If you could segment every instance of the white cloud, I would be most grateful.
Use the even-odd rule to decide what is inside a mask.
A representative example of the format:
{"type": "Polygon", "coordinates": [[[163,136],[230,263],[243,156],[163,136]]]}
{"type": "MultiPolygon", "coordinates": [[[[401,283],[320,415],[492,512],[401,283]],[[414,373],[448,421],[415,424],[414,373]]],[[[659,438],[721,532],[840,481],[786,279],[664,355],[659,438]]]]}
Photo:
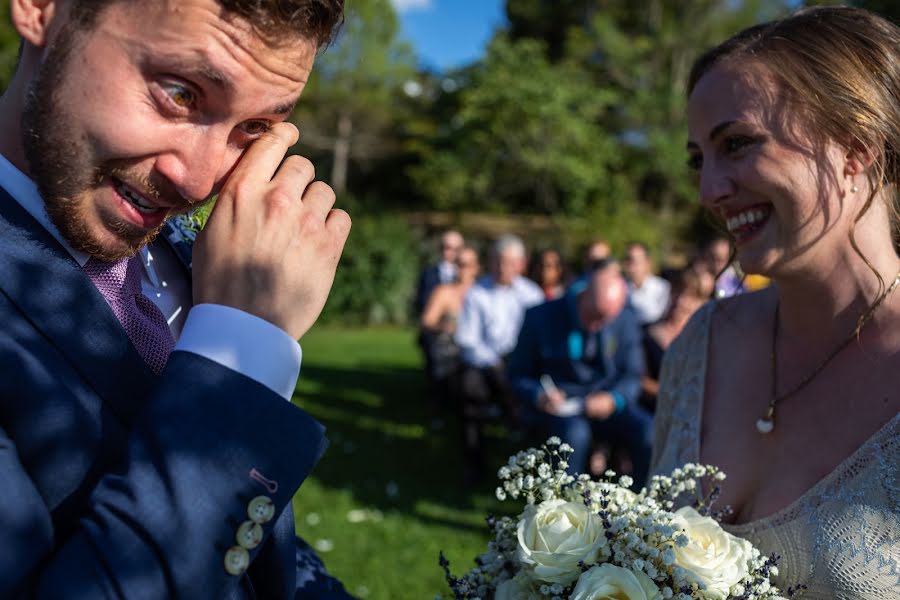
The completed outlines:
{"type": "Polygon", "coordinates": [[[433,0],[391,0],[394,7],[399,13],[418,10],[420,11],[427,10],[433,7],[433,0]]]}

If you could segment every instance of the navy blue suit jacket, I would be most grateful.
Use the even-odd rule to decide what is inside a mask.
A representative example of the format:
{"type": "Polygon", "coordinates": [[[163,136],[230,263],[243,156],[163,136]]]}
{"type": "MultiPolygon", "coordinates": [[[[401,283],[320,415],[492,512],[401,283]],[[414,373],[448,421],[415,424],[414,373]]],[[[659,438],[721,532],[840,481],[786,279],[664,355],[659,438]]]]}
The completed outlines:
{"type": "Polygon", "coordinates": [[[315,420],[261,384],[196,354],[175,351],[160,376],[153,374],[138,355],[102,296],[63,247],[9,195],[0,190],[0,455],[0,598],[293,598],[297,567],[291,498],[327,447],[323,429],[315,420]],[[244,576],[229,576],[224,567],[224,553],[235,544],[236,528],[247,519],[248,501],[263,494],[274,502],[276,518],[263,525],[264,541],[250,552],[251,566],[244,576]]]}
{"type": "Polygon", "coordinates": [[[440,271],[438,265],[432,265],[424,269],[421,274],[419,280],[415,297],[415,310],[417,315],[421,315],[431,295],[437,286],[441,284],[440,275],[440,271]]]}
{"type": "Polygon", "coordinates": [[[598,331],[591,334],[583,330],[575,308],[575,294],[569,293],[561,298],[531,308],[526,313],[516,347],[509,360],[508,373],[514,391],[519,399],[535,405],[542,390],[539,380],[545,373],[553,379],[556,386],[570,397],[584,398],[593,393],[602,391],[617,393],[628,406],[637,402],[640,391],[640,382],[644,367],[640,324],[633,310],[627,307],[612,321],[598,331]],[[595,350],[592,357],[588,350],[592,345],[595,350]]]}

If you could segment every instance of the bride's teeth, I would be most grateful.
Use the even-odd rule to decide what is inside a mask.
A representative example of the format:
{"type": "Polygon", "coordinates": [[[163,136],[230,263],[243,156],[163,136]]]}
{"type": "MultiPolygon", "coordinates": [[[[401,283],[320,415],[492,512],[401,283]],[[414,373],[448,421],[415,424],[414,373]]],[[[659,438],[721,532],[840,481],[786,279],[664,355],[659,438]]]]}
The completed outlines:
{"type": "Polygon", "coordinates": [[[726,219],[726,226],[728,230],[733,232],[742,227],[748,225],[753,225],[763,221],[767,214],[765,211],[759,210],[750,210],[726,219]]]}

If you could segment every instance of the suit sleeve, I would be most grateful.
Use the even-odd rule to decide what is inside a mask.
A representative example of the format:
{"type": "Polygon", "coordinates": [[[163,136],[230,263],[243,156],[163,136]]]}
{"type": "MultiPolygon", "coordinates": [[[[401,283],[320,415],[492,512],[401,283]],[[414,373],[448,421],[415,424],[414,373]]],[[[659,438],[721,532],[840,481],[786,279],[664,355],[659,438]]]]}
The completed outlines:
{"type": "Polygon", "coordinates": [[[415,311],[417,316],[421,315],[427,303],[431,292],[435,286],[436,277],[432,267],[427,267],[421,273],[417,287],[415,298],[415,311]]]}
{"type": "Polygon", "coordinates": [[[69,598],[215,598],[240,575],[227,573],[224,562],[227,551],[238,546],[235,532],[250,519],[249,506],[268,507],[267,519],[261,518],[262,541],[247,551],[249,562],[259,552],[283,509],[290,509],[292,496],[323,453],[326,445],[323,428],[311,417],[259,383],[194,353],[173,352],[157,387],[131,431],[126,453],[100,477],[74,533],[66,539],[55,539],[50,513],[18,458],[15,446],[7,432],[0,431],[0,467],[5,489],[0,502],[0,548],[0,597],[69,598]]]}
{"type": "Polygon", "coordinates": [[[520,402],[535,406],[542,390],[537,375],[539,368],[539,340],[538,336],[540,325],[535,309],[529,309],[525,315],[516,346],[511,354],[508,369],[508,374],[513,392],[520,402]]]}

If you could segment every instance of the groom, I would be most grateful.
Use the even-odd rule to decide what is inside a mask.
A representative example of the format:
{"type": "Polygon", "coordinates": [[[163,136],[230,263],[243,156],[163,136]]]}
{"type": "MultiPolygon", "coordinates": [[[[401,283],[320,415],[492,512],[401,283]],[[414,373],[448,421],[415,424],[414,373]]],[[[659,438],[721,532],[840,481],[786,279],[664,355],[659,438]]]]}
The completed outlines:
{"type": "Polygon", "coordinates": [[[300,339],[320,315],[351,223],[345,212],[333,209],[334,195],[302,157],[283,158],[299,134],[285,122],[306,83],[317,51],[329,41],[342,16],[343,0],[13,0],[10,15],[23,43],[14,79],[0,100],[0,435],[0,598],[342,598],[345,593],[294,535],[291,499],[327,446],[322,426],[289,402],[300,371],[300,339]],[[216,206],[193,250],[193,282],[181,264],[184,237],[165,222],[217,194],[216,206]]]}

